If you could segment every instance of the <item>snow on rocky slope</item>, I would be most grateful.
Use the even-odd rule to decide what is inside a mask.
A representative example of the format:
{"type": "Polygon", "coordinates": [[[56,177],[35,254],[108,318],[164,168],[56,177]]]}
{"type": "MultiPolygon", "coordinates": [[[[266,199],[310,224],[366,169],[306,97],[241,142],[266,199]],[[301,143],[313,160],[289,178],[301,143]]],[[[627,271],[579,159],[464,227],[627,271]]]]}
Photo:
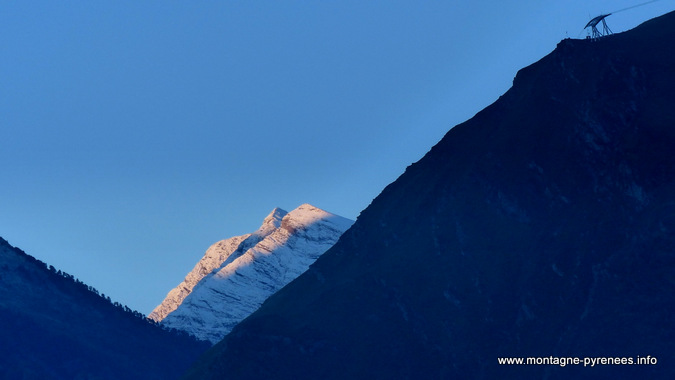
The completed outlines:
{"type": "Polygon", "coordinates": [[[215,343],[222,339],[236,324],[257,309],[265,299],[301,274],[322,254],[337,242],[338,238],[352,225],[353,221],[330,213],[305,203],[289,213],[276,207],[264,220],[262,226],[256,232],[220,241],[211,246],[182,283],[168,293],[164,301],[148,317],[165,326],[185,331],[201,339],[215,343]]]}

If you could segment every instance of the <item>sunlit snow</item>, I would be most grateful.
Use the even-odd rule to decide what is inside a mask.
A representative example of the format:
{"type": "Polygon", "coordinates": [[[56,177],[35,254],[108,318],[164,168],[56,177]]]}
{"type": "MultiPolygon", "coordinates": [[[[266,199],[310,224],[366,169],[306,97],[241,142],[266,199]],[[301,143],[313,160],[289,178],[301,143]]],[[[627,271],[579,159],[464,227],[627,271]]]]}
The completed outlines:
{"type": "Polygon", "coordinates": [[[171,291],[163,302],[148,316],[168,327],[185,331],[201,339],[215,343],[222,339],[235,325],[258,308],[265,299],[307,270],[315,260],[337,242],[338,238],[350,227],[353,221],[324,211],[308,204],[304,204],[289,213],[277,208],[267,216],[259,230],[254,233],[235,237],[218,242],[209,248],[203,257],[180,285],[171,291]]]}

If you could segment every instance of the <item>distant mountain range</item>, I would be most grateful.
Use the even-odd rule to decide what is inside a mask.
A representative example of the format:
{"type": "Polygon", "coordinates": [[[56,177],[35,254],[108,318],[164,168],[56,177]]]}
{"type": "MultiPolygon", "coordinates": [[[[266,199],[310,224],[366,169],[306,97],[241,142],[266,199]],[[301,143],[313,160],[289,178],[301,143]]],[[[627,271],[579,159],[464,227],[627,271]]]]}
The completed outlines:
{"type": "Polygon", "coordinates": [[[472,119],[451,129],[441,141],[377,197],[339,241],[304,273],[272,296],[204,355],[188,374],[187,379],[651,379],[675,379],[675,123],[675,13],[670,13],[627,32],[595,40],[563,40],[552,53],[518,73],[510,90],[472,119]],[[589,357],[636,358],[649,356],[659,358],[656,365],[598,365],[592,368],[581,365],[499,365],[499,357],[589,357]]]}
{"type": "Polygon", "coordinates": [[[184,334],[167,331],[148,320],[142,315],[110,299],[89,286],[13,247],[6,241],[0,238],[0,379],[158,379],[176,379],[209,345],[184,334]]]}
{"type": "Polygon", "coordinates": [[[274,209],[264,220],[262,225],[256,232],[220,241],[211,246],[194,268],[176,288],[170,291],[166,298],[148,317],[165,326],[184,331],[202,340],[207,340],[215,344],[219,341],[238,323],[258,308],[265,299],[304,272],[322,254],[337,242],[338,238],[352,225],[353,221],[327,212],[305,203],[289,213],[278,208],[274,209]]]}

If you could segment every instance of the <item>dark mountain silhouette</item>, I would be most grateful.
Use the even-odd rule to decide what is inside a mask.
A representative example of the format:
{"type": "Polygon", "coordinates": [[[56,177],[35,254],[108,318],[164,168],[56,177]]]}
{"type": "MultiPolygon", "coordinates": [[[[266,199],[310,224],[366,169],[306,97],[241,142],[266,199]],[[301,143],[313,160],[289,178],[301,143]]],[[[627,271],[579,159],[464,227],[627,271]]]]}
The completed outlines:
{"type": "Polygon", "coordinates": [[[11,246],[0,237],[0,379],[167,379],[178,378],[209,345],[183,334],[167,331],[153,324],[141,314],[117,303],[111,303],[109,298],[99,294],[96,290],[11,246]]]}
{"type": "Polygon", "coordinates": [[[596,40],[563,40],[552,53],[518,73],[511,90],[467,122],[453,128],[430,152],[387,188],[364,210],[352,228],[304,274],[274,295],[211,350],[185,375],[189,379],[349,379],[457,379],[591,379],[675,378],[675,185],[675,13],[646,22],[634,30],[596,40]],[[657,357],[657,365],[599,365],[592,368],[574,365],[498,366],[498,357],[647,357],[657,357]]]}

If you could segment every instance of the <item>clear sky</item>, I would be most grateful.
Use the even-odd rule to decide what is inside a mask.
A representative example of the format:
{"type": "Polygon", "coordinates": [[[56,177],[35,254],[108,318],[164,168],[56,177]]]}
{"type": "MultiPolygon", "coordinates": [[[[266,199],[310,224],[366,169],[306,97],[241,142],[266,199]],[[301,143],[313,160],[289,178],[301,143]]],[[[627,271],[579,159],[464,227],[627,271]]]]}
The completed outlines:
{"type": "MultiPolygon", "coordinates": [[[[290,211],[305,202],[352,219],[411,164],[423,156],[448,130],[496,100],[509,88],[517,71],[549,53],[565,37],[584,38],[583,27],[591,17],[645,2],[640,0],[508,1],[465,0],[425,1],[324,1],[204,1],[11,1],[0,1],[0,236],[39,259],[69,273],[133,309],[148,314],[197,262],[208,246],[221,239],[254,231],[275,206],[290,211]]],[[[618,33],[675,8],[675,0],[661,0],[607,17],[608,26],[618,33]]]]}

